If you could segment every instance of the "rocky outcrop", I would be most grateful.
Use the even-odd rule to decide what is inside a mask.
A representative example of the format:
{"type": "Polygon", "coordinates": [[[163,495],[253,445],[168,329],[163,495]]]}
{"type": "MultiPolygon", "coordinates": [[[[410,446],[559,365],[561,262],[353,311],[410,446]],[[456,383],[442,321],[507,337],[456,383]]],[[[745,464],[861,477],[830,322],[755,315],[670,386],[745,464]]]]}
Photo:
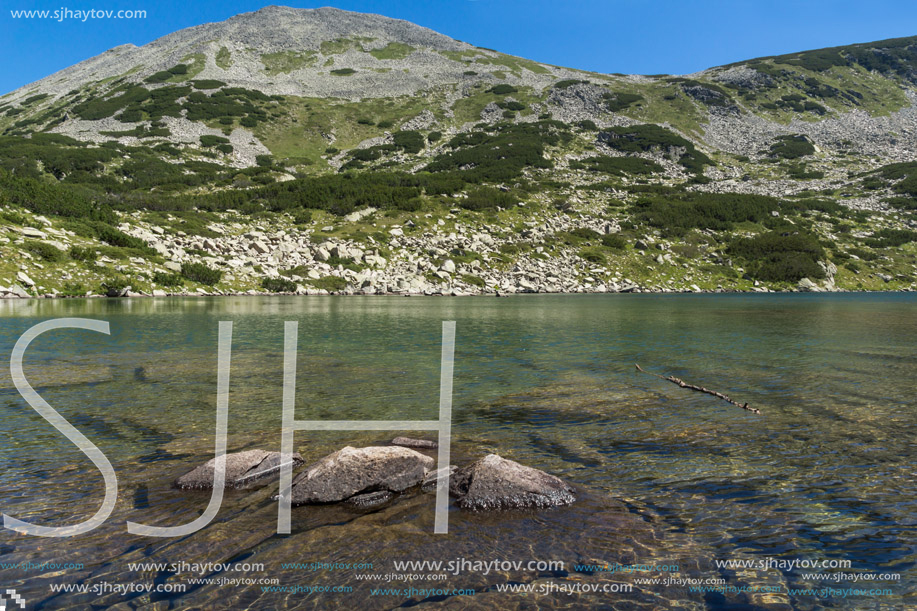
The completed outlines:
{"type": "Polygon", "coordinates": [[[410,449],[396,446],[378,446],[358,448],[348,446],[315,462],[297,476],[292,484],[291,499],[293,505],[337,502],[372,493],[386,491],[394,493],[403,491],[421,483],[428,471],[433,468],[434,462],[432,458],[410,449]]]}
{"type": "MultiPolygon", "coordinates": [[[[271,452],[255,449],[225,455],[225,486],[229,488],[242,488],[271,481],[279,475],[281,464],[281,454],[277,452],[271,452]]],[[[175,487],[186,489],[208,489],[213,487],[215,464],[215,458],[176,479],[175,487]]],[[[294,468],[303,464],[303,458],[298,454],[293,454],[294,468]]]]}
{"type": "Polygon", "coordinates": [[[457,505],[463,509],[476,510],[495,510],[525,508],[543,508],[573,504],[575,500],[573,488],[561,479],[539,470],[522,465],[495,454],[491,454],[469,466],[455,471],[450,482],[450,493],[457,498],[457,505]]]}

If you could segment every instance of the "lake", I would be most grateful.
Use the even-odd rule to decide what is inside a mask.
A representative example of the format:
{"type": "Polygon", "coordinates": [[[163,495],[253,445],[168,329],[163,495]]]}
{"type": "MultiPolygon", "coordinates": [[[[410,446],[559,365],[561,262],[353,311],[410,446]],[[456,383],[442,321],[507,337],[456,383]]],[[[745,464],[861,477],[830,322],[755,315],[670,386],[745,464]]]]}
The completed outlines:
{"type": "MultiPolygon", "coordinates": [[[[68,540],[31,537],[0,530],[0,589],[13,588],[35,609],[389,608],[419,604],[445,608],[637,608],[726,609],[914,608],[917,558],[917,295],[893,294],[554,295],[498,298],[256,297],[0,301],[0,511],[48,527],[72,524],[93,516],[105,496],[102,476],[90,461],[27,404],[12,385],[8,358],[19,335],[41,320],[80,316],[110,322],[111,335],[75,330],[52,331],[35,340],[26,354],[24,372],[41,396],[100,448],[114,465],[119,485],[118,505],[104,526],[68,540]],[[224,319],[234,323],[229,403],[229,451],[256,448],[279,450],[284,321],[299,321],[296,415],[297,419],[434,419],[438,416],[441,321],[456,320],[452,462],[461,466],[492,452],[561,477],[577,489],[578,502],[568,508],[483,514],[451,509],[448,535],[433,535],[434,493],[411,493],[375,510],[336,505],[293,508],[291,535],[277,535],[276,483],[249,490],[228,490],[213,523],[190,536],[162,540],[127,534],[125,521],[166,526],[188,523],[202,513],[210,493],[173,489],[173,479],[213,456],[218,323],[224,319]],[[761,409],[759,415],[635,370],[637,362],[647,371],[681,378],[761,409]],[[227,563],[263,565],[241,570],[185,570],[146,563],[227,563]],[[453,561],[460,570],[398,569],[395,561],[453,561]],[[563,562],[563,567],[516,569],[513,561],[563,562]],[[70,583],[97,587],[85,593],[52,591],[70,583]],[[536,586],[532,593],[506,592],[507,585],[536,586]],[[487,571],[472,563],[502,561],[487,571]],[[287,563],[339,563],[293,568],[287,563]]],[[[398,432],[297,432],[294,445],[308,463],[342,447],[385,444],[398,432]]]]}

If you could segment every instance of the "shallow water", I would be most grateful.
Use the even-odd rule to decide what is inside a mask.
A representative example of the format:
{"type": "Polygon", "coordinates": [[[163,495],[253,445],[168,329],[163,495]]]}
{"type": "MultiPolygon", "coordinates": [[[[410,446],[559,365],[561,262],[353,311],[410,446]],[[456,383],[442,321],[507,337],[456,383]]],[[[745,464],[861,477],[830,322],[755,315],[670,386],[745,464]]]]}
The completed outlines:
{"type": "MultiPolygon", "coordinates": [[[[904,295],[617,295],[486,298],[305,297],[133,300],[0,301],[0,511],[50,527],[78,522],[94,514],[103,496],[102,478],[90,462],[24,402],[10,382],[7,360],[17,337],[41,319],[84,316],[110,322],[111,336],[73,330],[48,333],[32,342],[24,371],[43,398],[103,450],[116,468],[120,489],[118,505],[106,524],[89,534],[65,540],[27,537],[0,529],[0,563],[83,563],[83,570],[0,569],[0,587],[17,589],[35,609],[138,608],[387,608],[418,605],[465,608],[903,608],[915,605],[917,545],[917,409],[917,297],[904,295]],[[234,321],[228,449],[280,449],[283,320],[299,320],[297,419],[436,419],[438,400],[441,320],[456,320],[453,463],[463,464],[491,451],[560,476],[577,486],[579,501],[569,508],[484,516],[451,510],[449,535],[433,535],[433,494],[413,494],[371,511],[334,506],[293,508],[293,534],[276,536],[275,484],[248,491],[228,491],[215,522],[187,538],[151,539],[127,534],[124,521],[170,526],[189,522],[202,512],[210,495],[171,489],[174,478],[209,458],[214,446],[217,322],[234,321]],[[564,570],[465,572],[442,581],[362,581],[358,574],[395,574],[393,560],[563,560],[564,570]],[[128,562],[229,562],[263,563],[264,572],[207,572],[204,577],[278,578],[283,586],[348,586],[353,592],[264,592],[260,585],[189,584],[190,573],[152,569],[130,571],[128,562]],[[850,560],[843,573],[900,574],[900,581],[831,581],[802,568],[717,568],[716,560],[850,560]],[[187,584],[185,593],[53,594],[50,583],[187,584]],[[634,589],[625,593],[520,595],[497,590],[506,584],[628,584],[634,589]],[[636,371],[633,364],[722,392],[762,410],[760,416],[636,371]],[[477,596],[369,595],[372,588],[474,588],[477,596]],[[687,585],[639,584],[637,579],[723,579],[731,591],[693,593],[687,585]],[[576,570],[573,563],[606,564],[678,565],[678,570],[619,573],[576,570]],[[285,562],[373,563],[373,570],[302,570],[281,568],[285,562]],[[862,595],[841,592],[850,588],[890,590],[862,595]]],[[[341,447],[385,443],[396,432],[300,432],[294,445],[309,462],[341,447]]]]}

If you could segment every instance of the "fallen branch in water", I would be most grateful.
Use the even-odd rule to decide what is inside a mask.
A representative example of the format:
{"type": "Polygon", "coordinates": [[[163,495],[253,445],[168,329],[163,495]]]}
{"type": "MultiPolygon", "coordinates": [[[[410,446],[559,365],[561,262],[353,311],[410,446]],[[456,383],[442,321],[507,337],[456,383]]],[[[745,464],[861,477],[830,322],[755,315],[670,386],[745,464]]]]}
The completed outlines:
{"type": "Polygon", "coordinates": [[[746,403],[738,403],[725,395],[705,388],[689,384],[678,378],[673,376],[664,376],[654,373],[646,371],[636,364],[636,369],[641,372],[649,374],[676,384],[682,388],[686,388],[712,395],[753,413],[760,414],[759,410],[751,407],[746,403]]]}

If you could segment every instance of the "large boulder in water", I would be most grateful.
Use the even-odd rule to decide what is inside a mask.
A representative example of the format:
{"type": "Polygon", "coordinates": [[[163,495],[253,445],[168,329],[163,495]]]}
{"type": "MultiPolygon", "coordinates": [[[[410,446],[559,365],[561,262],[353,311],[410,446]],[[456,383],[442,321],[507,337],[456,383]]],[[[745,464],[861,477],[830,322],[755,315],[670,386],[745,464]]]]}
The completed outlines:
{"type": "Polygon", "coordinates": [[[433,458],[407,448],[396,446],[379,446],[356,448],[348,446],[321,459],[304,470],[294,479],[291,492],[291,502],[295,505],[311,503],[326,503],[342,501],[359,494],[384,491],[399,492],[421,483],[424,477],[434,466],[433,458]]]}
{"type": "MultiPolygon", "coordinates": [[[[281,453],[254,449],[225,455],[225,488],[239,488],[258,483],[264,483],[278,475],[281,467],[281,453]]],[[[215,458],[176,479],[175,487],[189,489],[211,489],[213,485],[216,458],[215,458]]],[[[292,459],[294,468],[302,465],[304,461],[299,454],[293,454],[292,459]]]]}
{"type": "Polygon", "coordinates": [[[463,509],[478,510],[494,510],[524,508],[542,508],[572,504],[575,500],[573,488],[561,479],[539,470],[522,465],[493,453],[468,466],[457,470],[452,476],[450,482],[450,493],[457,498],[457,505],[463,509]]]}

